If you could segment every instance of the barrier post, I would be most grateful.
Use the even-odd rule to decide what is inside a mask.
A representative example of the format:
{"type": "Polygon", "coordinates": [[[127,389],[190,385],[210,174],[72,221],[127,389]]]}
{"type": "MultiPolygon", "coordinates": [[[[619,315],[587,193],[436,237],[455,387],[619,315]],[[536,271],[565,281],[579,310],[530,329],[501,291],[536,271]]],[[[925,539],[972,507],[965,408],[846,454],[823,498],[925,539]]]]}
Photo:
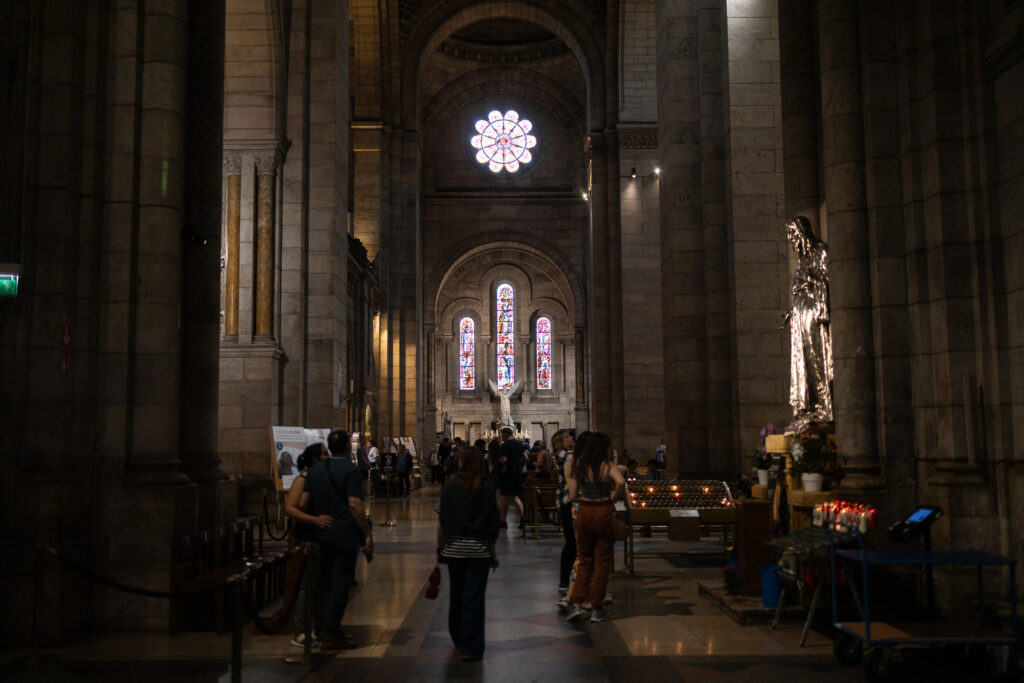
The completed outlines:
{"type": "Polygon", "coordinates": [[[241,575],[234,575],[229,580],[232,590],[233,614],[231,660],[231,683],[242,683],[242,651],[243,589],[245,585],[245,577],[241,575]]]}
{"type": "Polygon", "coordinates": [[[385,520],[381,525],[385,527],[393,527],[397,525],[391,517],[390,511],[391,495],[391,486],[393,482],[393,473],[387,473],[386,494],[386,507],[385,520]]]}
{"type": "Polygon", "coordinates": [[[262,491],[263,513],[261,513],[261,521],[258,539],[258,549],[260,554],[262,554],[264,549],[264,527],[268,524],[265,513],[267,508],[267,490],[265,487],[262,491]]]}

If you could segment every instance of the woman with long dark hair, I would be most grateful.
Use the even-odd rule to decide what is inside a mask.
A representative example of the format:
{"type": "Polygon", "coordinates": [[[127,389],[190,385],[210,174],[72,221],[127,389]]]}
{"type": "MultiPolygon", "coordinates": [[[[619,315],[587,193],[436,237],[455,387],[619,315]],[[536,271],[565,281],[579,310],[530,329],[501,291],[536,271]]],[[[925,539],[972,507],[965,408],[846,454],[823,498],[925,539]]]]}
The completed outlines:
{"type": "Polygon", "coordinates": [[[625,482],[611,458],[611,439],[603,433],[593,432],[578,442],[572,462],[569,489],[570,501],[579,504],[576,525],[578,553],[577,571],[569,597],[570,606],[567,620],[574,621],[585,616],[581,605],[588,600],[593,606],[591,622],[601,622],[612,618],[603,607],[614,546],[614,535],[612,522],[615,512],[613,500],[624,498],[625,482]]]}
{"type": "Polygon", "coordinates": [[[495,487],[487,475],[484,456],[478,448],[464,448],[460,454],[458,472],[443,486],[439,503],[439,518],[438,541],[440,559],[448,564],[450,581],[449,632],[464,661],[479,661],[483,657],[484,648],[485,595],[489,569],[498,567],[494,549],[500,523],[496,501],[495,487]]]}

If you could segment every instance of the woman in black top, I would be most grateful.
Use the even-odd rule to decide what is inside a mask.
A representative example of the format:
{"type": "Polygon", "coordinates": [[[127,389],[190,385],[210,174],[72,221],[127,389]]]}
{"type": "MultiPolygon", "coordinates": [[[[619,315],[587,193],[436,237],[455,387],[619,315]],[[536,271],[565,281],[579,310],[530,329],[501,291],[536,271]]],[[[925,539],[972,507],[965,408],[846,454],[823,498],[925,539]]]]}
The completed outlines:
{"type": "Polygon", "coordinates": [[[449,632],[455,645],[461,652],[463,661],[477,661],[482,658],[484,650],[485,595],[489,568],[497,568],[498,562],[494,552],[494,543],[498,535],[499,521],[494,485],[486,475],[483,454],[476,448],[464,448],[460,455],[458,472],[443,487],[439,503],[438,551],[441,561],[448,563],[450,580],[449,632]]]}

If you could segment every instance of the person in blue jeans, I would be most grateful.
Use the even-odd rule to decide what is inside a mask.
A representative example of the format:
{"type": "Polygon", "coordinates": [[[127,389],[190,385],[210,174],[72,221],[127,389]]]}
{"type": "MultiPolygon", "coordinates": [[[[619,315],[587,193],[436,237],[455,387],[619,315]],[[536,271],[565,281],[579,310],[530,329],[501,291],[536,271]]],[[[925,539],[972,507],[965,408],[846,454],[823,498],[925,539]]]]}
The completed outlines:
{"type": "Polygon", "coordinates": [[[443,487],[439,501],[438,553],[441,561],[448,564],[450,581],[449,632],[453,642],[460,651],[462,660],[470,663],[482,659],[485,647],[485,597],[489,571],[498,567],[494,546],[500,525],[494,485],[487,476],[483,454],[476,447],[463,449],[459,460],[459,470],[443,487]]]}

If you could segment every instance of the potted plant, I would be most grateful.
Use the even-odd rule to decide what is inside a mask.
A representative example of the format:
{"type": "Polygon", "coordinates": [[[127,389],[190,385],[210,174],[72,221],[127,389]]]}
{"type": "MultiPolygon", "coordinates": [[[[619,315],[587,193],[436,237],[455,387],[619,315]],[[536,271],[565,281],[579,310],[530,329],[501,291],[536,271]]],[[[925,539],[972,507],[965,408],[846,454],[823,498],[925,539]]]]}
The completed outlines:
{"type": "Polygon", "coordinates": [[[768,482],[768,471],[771,465],[772,459],[766,450],[766,440],[767,436],[774,434],[774,424],[768,423],[760,431],[760,446],[752,450],[748,457],[751,464],[757,470],[759,486],[767,486],[768,482]]]}
{"type": "Polygon", "coordinates": [[[794,441],[792,451],[793,471],[800,474],[804,490],[810,492],[822,491],[824,482],[837,483],[842,479],[842,471],[838,458],[835,436],[820,430],[816,423],[811,423],[794,441]]]}

